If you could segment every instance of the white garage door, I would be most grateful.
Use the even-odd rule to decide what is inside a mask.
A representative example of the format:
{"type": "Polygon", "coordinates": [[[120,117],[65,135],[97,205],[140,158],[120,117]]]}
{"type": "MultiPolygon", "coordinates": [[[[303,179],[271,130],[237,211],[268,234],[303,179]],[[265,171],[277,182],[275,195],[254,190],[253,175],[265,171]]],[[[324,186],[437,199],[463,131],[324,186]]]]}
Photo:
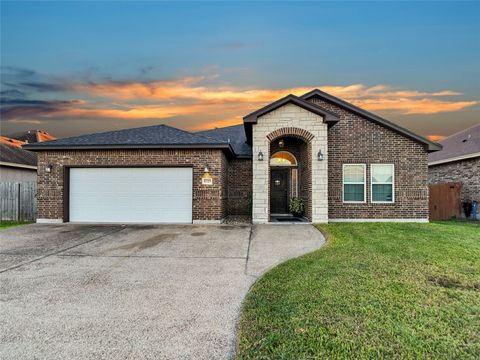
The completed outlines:
{"type": "Polygon", "coordinates": [[[71,168],[70,173],[69,202],[70,222],[125,222],[180,223],[192,223],[192,168],[71,168]]]}

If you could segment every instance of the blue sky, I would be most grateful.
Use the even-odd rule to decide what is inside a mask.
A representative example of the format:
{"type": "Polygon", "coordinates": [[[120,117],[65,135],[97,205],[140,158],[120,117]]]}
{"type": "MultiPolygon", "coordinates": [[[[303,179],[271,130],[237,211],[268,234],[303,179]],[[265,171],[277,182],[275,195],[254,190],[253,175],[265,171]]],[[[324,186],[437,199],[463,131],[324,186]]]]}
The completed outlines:
{"type": "Polygon", "coordinates": [[[480,80],[480,7],[478,2],[369,3],[287,2],[246,3],[224,2],[207,3],[165,2],[1,2],[2,133],[40,127],[60,136],[163,123],[192,130],[238,123],[245,114],[284,94],[302,92],[304,88],[320,87],[424,135],[447,135],[479,122],[480,80]],[[178,95],[182,90],[195,96],[178,95]]]}

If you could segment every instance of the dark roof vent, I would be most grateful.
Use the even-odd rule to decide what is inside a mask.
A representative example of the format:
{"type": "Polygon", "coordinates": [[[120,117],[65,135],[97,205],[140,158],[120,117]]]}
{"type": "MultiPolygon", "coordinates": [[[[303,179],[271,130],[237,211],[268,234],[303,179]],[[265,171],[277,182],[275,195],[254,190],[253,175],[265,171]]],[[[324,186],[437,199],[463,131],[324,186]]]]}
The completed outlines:
{"type": "Polygon", "coordinates": [[[471,134],[468,134],[467,138],[461,141],[464,143],[471,139],[471,134]]]}

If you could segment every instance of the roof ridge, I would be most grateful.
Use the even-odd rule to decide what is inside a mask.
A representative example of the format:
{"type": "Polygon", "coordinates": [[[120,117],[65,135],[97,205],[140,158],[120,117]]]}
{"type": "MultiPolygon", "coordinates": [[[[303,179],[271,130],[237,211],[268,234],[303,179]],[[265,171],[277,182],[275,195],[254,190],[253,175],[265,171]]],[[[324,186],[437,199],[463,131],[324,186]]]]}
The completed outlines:
{"type": "Polygon", "coordinates": [[[212,138],[199,134],[196,132],[190,132],[186,130],[173,127],[174,126],[164,125],[166,127],[180,131],[186,133],[195,137],[198,137],[203,138],[207,140],[212,140],[220,144],[220,143],[224,143],[227,144],[224,142],[220,142],[219,140],[212,138]]]}
{"type": "Polygon", "coordinates": [[[193,133],[208,132],[218,130],[230,128],[234,127],[243,126],[243,123],[238,123],[240,124],[225,126],[221,127],[217,127],[210,129],[197,131],[193,133]]]}
{"type": "Polygon", "coordinates": [[[479,127],[480,127],[480,123],[468,127],[462,130],[456,132],[439,141],[440,143],[454,136],[461,134],[461,133],[466,132],[474,128],[479,127]]]}
{"type": "MultiPolygon", "coordinates": [[[[41,143],[44,144],[51,143],[58,140],[64,140],[75,139],[81,137],[95,135],[114,133],[118,132],[144,128],[163,127],[167,127],[178,130],[181,130],[164,124],[158,124],[156,125],[152,125],[140,127],[129,128],[99,132],[90,133],[72,136],[60,138],[43,142],[41,143]]],[[[30,144],[28,145],[32,145],[34,144],[30,144]]]]}
{"type": "Polygon", "coordinates": [[[201,138],[205,138],[203,139],[214,141],[220,144],[221,143],[227,144],[227,142],[224,142],[219,140],[212,137],[207,136],[202,134],[192,133],[192,135],[197,136],[201,138]]]}

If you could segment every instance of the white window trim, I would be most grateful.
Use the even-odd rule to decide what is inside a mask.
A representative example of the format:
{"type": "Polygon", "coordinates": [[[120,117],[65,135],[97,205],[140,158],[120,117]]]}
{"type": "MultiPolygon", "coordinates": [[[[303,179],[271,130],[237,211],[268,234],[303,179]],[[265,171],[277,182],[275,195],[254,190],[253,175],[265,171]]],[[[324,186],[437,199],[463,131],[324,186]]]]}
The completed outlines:
{"type": "Polygon", "coordinates": [[[370,164],[370,199],[372,204],[394,204],[395,202],[395,165],[390,163],[377,163],[373,164],[370,164]],[[374,201],[373,198],[373,167],[377,165],[388,165],[392,167],[392,181],[390,182],[377,182],[374,184],[383,185],[392,185],[392,201],[374,201]]]}
{"type": "Polygon", "coordinates": [[[367,181],[366,174],[366,164],[351,163],[347,163],[342,165],[342,199],[343,203],[359,204],[366,203],[366,179],[367,181]],[[345,195],[344,191],[345,187],[345,179],[344,181],[345,173],[345,167],[348,166],[354,166],[352,165],[358,166],[362,166],[364,171],[364,179],[363,183],[361,182],[350,182],[346,184],[352,184],[356,185],[363,184],[364,186],[364,200],[362,201],[345,201],[345,195]]]}

